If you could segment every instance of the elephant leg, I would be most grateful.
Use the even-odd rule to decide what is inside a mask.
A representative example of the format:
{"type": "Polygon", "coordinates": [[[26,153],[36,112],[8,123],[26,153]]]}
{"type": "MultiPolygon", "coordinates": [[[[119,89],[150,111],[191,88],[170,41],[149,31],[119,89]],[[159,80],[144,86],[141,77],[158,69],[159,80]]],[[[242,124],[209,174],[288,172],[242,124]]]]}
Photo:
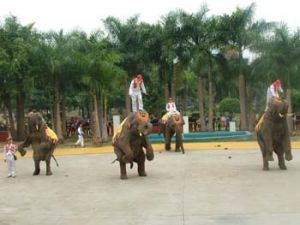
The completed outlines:
{"type": "Polygon", "coordinates": [[[50,162],[51,164],[51,157],[47,159],[46,160],[46,175],[48,176],[52,175],[51,166],[50,162]]]}
{"type": "MultiPolygon", "coordinates": [[[[126,163],[132,162],[133,158],[133,153],[130,147],[126,146],[120,149],[122,149],[124,153],[124,155],[122,156],[122,160],[125,164],[126,163]]],[[[129,146],[129,143],[128,144],[129,146]]]]}
{"type": "Polygon", "coordinates": [[[185,149],[184,151],[183,143],[181,143],[181,146],[182,154],[185,154],[185,149]]]}
{"type": "Polygon", "coordinates": [[[284,158],[283,153],[279,154],[278,155],[278,164],[280,169],[282,170],[286,170],[287,168],[285,164],[285,162],[284,158]]]}
{"type": "Polygon", "coordinates": [[[263,146],[259,143],[261,150],[263,161],[263,170],[268,171],[269,169],[269,163],[266,157],[267,153],[263,146]]]}
{"type": "Polygon", "coordinates": [[[125,180],[123,179],[127,179],[126,165],[127,164],[121,161],[119,161],[120,165],[120,170],[121,176],[120,174],[120,179],[125,180]]]}
{"type": "Polygon", "coordinates": [[[266,156],[263,156],[263,170],[268,171],[269,169],[269,164],[267,158],[266,160],[266,156]]]}
{"type": "Polygon", "coordinates": [[[138,163],[138,172],[139,176],[147,176],[146,172],[145,171],[145,157],[144,153],[143,153],[138,160],[137,165],[138,163]]]}
{"type": "Polygon", "coordinates": [[[177,134],[176,135],[176,145],[175,152],[180,152],[181,151],[182,141],[182,135],[183,134],[179,133],[177,134]]]}
{"type": "Polygon", "coordinates": [[[39,175],[40,171],[40,160],[38,159],[34,159],[35,169],[33,173],[33,175],[39,175]]]}
{"type": "Polygon", "coordinates": [[[289,136],[287,136],[287,137],[283,139],[282,144],[283,142],[283,147],[285,155],[285,159],[288,161],[290,161],[294,158],[293,157],[291,150],[291,142],[289,136]]]}
{"type": "Polygon", "coordinates": [[[165,141],[165,149],[166,151],[170,151],[171,149],[171,139],[172,137],[170,133],[169,132],[169,131],[166,132],[165,141]]]}
{"type": "Polygon", "coordinates": [[[148,161],[149,159],[149,161],[153,160],[154,156],[153,149],[151,143],[149,142],[148,137],[145,136],[142,143],[142,148],[145,148],[146,150],[146,157],[148,161]]]}

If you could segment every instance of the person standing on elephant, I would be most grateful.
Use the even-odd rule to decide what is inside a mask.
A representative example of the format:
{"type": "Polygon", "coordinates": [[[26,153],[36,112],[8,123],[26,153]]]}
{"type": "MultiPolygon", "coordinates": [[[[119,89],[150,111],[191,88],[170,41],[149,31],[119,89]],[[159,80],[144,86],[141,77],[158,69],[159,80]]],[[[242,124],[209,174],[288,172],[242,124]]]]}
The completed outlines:
{"type": "Polygon", "coordinates": [[[281,93],[283,93],[283,88],[282,90],[281,81],[279,80],[274,81],[269,87],[268,86],[267,93],[266,107],[265,111],[267,111],[268,107],[269,104],[272,98],[275,97],[279,98],[281,93]]]}
{"type": "Polygon", "coordinates": [[[16,145],[14,144],[13,143],[12,137],[11,136],[7,138],[7,143],[4,147],[4,160],[7,164],[8,170],[8,176],[6,177],[11,177],[15,178],[16,176],[16,168],[15,157],[16,145]]]}
{"type": "Polygon", "coordinates": [[[80,143],[81,147],[84,147],[84,133],[82,128],[82,124],[81,122],[78,128],[77,127],[78,138],[77,143],[76,141],[75,146],[79,145],[80,143]]]}
{"type": "Polygon", "coordinates": [[[146,95],[148,95],[144,85],[143,79],[141,74],[138,74],[137,77],[132,80],[130,84],[129,91],[129,96],[131,97],[132,103],[132,112],[137,112],[137,110],[143,111],[143,106],[142,93],[144,93],[146,95]],[[138,107],[137,105],[138,102],[138,107]]]}

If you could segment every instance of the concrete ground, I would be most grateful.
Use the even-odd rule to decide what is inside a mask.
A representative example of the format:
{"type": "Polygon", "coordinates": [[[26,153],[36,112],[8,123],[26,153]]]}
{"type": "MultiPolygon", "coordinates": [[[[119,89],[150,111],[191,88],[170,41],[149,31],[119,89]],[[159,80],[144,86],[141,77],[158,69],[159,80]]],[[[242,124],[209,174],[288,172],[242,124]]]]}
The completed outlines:
{"type": "Polygon", "coordinates": [[[300,220],[300,157],[300,142],[293,142],[294,161],[287,162],[288,171],[278,170],[277,161],[270,163],[270,171],[262,171],[262,162],[261,155],[256,142],[211,142],[209,143],[185,143],[186,154],[171,152],[164,152],[162,143],[153,145],[155,152],[155,160],[146,162],[147,177],[138,177],[136,164],[131,171],[128,166],[128,180],[119,180],[119,163],[110,164],[115,158],[112,147],[62,149],[58,148],[55,154],[61,167],[56,167],[52,160],[53,176],[45,176],[45,166],[43,162],[40,176],[32,176],[33,164],[29,151],[28,157],[24,158],[19,157],[17,164],[17,178],[6,178],[7,169],[5,163],[0,163],[0,225],[7,225],[104,225],[224,225],[277,225],[281,224],[298,225],[300,220]]]}

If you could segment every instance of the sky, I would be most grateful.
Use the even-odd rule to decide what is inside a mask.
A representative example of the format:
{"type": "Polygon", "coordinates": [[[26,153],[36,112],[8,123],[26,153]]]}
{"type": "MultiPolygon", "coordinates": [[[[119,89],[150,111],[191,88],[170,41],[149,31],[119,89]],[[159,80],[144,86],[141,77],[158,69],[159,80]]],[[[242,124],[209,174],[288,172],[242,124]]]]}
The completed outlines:
{"type": "Polygon", "coordinates": [[[296,0],[230,0],[208,0],[204,1],[200,0],[0,0],[0,22],[3,23],[5,17],[12,15],[16,16],[22,25],[34,22],[36,30],[45,31],[53,30],[58,31],[62,29],[65,31],[70,31],[74,29],[80,29],[89,33],[99,28],[103,29],[103,25],[102,20],[109,16],[114,16],[125,22],[130,16],[139,15],[139,20],[153,24],[159,22],[160,19],[172,10],[181,9],[189,13],[194,13],[198,11],[203,4],[206,4],[210,10],[208,15],[216,15],[229,14],[234,11],[237,7],[244,8],[248,6],[253,2],[256,4],[254,19],[263,19],[269,22],[273,21],[286,23],[291,30],[296,30],[300,25],[300,16],[299,9],[300,3],[296,0]]]}

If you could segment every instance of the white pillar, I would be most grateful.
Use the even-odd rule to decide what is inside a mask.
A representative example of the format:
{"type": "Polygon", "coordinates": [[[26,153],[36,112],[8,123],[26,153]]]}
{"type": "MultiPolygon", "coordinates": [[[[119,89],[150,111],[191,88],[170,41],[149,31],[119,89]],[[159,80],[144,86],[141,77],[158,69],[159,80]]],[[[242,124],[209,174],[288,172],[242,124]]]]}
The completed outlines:
{"type": "Polygon", "coordinates": [[[189,125],[188,116],[183,116],[183,119],[185,123],[183,127],[183,133],[189,133],[189,125]]]}
{"type": "Polygon", "coordinates": [[[234,121],[230,121],[229,124],[229,131],[231,132],[235,132],[236,130],[236,122],[234,121]]]}
{"type": "Polygon", "coordinates": [[[120,124],[120,115],[113,115],[113,127],[114,133],[119,126],[120,124]]]}

